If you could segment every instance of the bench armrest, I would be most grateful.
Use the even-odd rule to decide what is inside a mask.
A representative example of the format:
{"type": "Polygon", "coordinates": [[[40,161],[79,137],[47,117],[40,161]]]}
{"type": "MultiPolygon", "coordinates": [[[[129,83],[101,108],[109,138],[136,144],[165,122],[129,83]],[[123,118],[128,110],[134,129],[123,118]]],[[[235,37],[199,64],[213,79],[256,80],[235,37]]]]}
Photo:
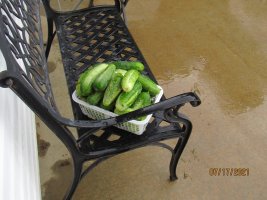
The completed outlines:
{"type": "Polygon", "coordinates": [[[189,103],[194,107],[200,105],[201,101],[198,96],[194,93],[192,92],[188,92],[190,93],[186,93],[178,95],[162,101],[160,102],[147,107],[145,107],[129,113],[115,117],[101,120],[75,120],[67,119],[62,117],[57,114],[56,117],[59,122],[60,123],[64,125],[72,127],[87,128],[104,128],[110,126],[115,125],[119,123],[126,122],[135,118],[146,115],[155,113],[155,112],[164,110],[184,105],[185,103],[189,103]]]}

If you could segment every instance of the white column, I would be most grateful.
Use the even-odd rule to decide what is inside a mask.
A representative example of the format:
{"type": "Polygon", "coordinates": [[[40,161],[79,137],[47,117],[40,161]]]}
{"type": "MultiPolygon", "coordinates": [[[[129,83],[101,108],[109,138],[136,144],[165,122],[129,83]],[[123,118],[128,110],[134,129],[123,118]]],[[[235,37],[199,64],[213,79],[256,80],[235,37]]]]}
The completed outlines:
{"type": "MultiPolygon", "coordinates": [[[[37,141],[35,123],[35,117],[32,111],[9,89],[0,87],[0,200],[41,200],[39,171],[38,158],[37,141]]],[[[0,72],[6,69],[5,61],[0,50],[0,72]]]]}

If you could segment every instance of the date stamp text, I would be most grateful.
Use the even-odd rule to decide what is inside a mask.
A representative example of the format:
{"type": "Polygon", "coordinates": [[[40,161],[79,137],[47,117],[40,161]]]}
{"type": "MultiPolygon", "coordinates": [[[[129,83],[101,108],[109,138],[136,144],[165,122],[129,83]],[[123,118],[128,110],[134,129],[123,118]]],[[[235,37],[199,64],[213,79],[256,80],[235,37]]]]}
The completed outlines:
{"type": "Polygon", "coordinates": [[[209,175],[212,176],[249,176],[249,168],[210,168],[209,171],[209,175]]]}

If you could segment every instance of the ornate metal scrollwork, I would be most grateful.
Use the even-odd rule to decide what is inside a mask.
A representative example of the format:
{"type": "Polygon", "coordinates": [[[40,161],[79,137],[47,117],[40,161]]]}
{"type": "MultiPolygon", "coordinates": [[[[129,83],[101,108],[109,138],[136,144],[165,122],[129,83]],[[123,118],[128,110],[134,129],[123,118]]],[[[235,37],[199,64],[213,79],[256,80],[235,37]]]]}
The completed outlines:
{"type": "Polygon", "coordinates": [[[4,55],[8,55],[13,59],[7,67],[11,71],[16,71],[19,78],[24,78],[37,93],[43,97],[51,106],[55,108],[55,105],[51,89],[48,73],[46,60],[44,54],[43,41],[41,27],[41,22],[39,12],[39,7],[40,3],[39,0],[18,0],[14,1],[8,0],[1,0],[0,7],[1,43],[1,49],[4,55]]]}

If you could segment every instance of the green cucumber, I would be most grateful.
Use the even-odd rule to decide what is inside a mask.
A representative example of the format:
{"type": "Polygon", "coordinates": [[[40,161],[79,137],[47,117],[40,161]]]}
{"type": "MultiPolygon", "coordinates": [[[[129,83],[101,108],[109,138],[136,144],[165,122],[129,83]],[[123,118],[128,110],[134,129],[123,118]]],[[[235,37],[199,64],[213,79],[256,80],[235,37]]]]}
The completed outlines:
{"type": "Polygon", "coordinates": [[[114,113],[120,115],[128,113],[134,111],[133,109],[129,108],[125,109],[127,110],[121,111],[116,108],[114,109],[114,113]]]}
{"type": "Polygon", "coordinates": [[[101,74],[97,77],[93,84],[94,89],[97,91],[104,91],[106,88],[112,77],[112,76],[116,69],[116,66],[113,64],[109,64],[106,70],[101,74]]]}
{"type": "Polygon", "coordinates": [[[126,110],[128,108],[133,104],[138,96],[141,92],[142,91],[142,87],[141,83],[137,82],[136,83],[133,88],[130,92],[122,92],[119,96],[116,102],[116,108],[120,111],[126,110]]]}
{"type": "MultiPolygon", "coordinates": [[[[119,115],[125,114],[131,112],[132,112],[141,108],[151,105],[151,98],[148,92],[141,92],[134,103],[131,107],[126,109],[122,111],[121,111],[116,108],[115,107],[114,113],[118,114],[119,115]]],[[[147,116],[142,116],[140,118],[139,116],[136,120],[142,121],[147,118],[145,117],[147,116]]]]}
{"type": "Polygon", "coordinates": [[[143,71],[144,70],[144,66],[141,62],[135,61],[114,61],[113,64],[115,64],[118,70],[119,69],[127,70],[134,69],[139,71],[143,71]]]}
{"type": "Polygon", "coordinates": [[[137,70],[132,69],[132,70],[127,71],[122,80],[122,89],[126,92],[130,92],[133,88],[140,74],[137,70]]]}
{"type": "MultiPolygon", "coordinates": [[[[147,92],[141,92],[138,97],[134,103],[131,108],[133,110],[137,110],[144,107],[151,105],[151,98],[149,93],[147,92]]],[[[145,116],[140,116],[142,117],[138,117],[137,120],[141,121],[145,119],[147,117],[145,116]]]]}
{"type": "Polygon", "coordinates": [[[92,71],[92,68],[90,68],[88,69],[80,75],[78,80],[78,84],[80,84],[86,75],[91,69],[92,71]]]}
{"type": "Polygon", "coordinates": [[[106,106],[105,107],[102,100],[100,103],[100,107],[104,109],[109,111],[113,111],[115,106],[115,101],[113,101],[110,105],[106,106]]]}
{"type": "Polygon", "coordinates": [[[104,63],[100,64],[99,64],[92,66],[92,69],[86,71],[86,74],[81,76],[80,85],[81,92],[82,96],[87,96],[92,93],[92,85],[95,80],[108,66],[108,64],[104,63]]]}
{"type": "Polygon", "coordinates": [[[88,96],[86,100],[89,104],[93,105],[97,105],[103,97],[104,93],[102,91],[98,91],[88,96]]]}
{"type": "Polygon", "coordinates": [[[86,76],[88,72],[92,70],[92,67],[91,67],[85,71],[81,74],[80,75],[76,85],[76,93],[78,97],[82,97],[83,95],[81,91],[81,82],[83,82],[83,80],[86,76]]]}
{"type": "Polygon", "coordinates": [[[80,88],[80,84],[79,82],[76,86],[76,93],[77,97],[82,97],[80,88]]]}
{"type": "Polygon", "coordinates": [[[134,111],[135,110],[151,105],[151,98],[148,92],[141,92],[134,103],[131,107],[134,111]]]}
{"type": "Polygon", "coordinates": [[[115,71],[116,75],[118,73],[122,75],[123,77],[125,75],[127,71],[122,69],[116,69],[115,71]]]}
{"type": "Polygon", "coordinates": [[[147,116],[142,116],[140,117],[139,117],[135,120],[141,121],[145,120],[147,116]]]}
{"type": "Polygon", "coordinates": [[[141,74],[138,78],[138,80],[142,85],[143,89],[147,90],[150,94],[152,96],[157,96],[155,95],[159,94],[160,90],[155,82],[150,79],[150,78],[146,76],[141,74]]]}
{"type": "Polygon", "coordinates": [[[121,74],[115,74],[109,84],[104,94],[103,103],[104,106],[108,106],[114,102],[122,90],[121,86],[121,82],[123,77],[121,74]]]}

